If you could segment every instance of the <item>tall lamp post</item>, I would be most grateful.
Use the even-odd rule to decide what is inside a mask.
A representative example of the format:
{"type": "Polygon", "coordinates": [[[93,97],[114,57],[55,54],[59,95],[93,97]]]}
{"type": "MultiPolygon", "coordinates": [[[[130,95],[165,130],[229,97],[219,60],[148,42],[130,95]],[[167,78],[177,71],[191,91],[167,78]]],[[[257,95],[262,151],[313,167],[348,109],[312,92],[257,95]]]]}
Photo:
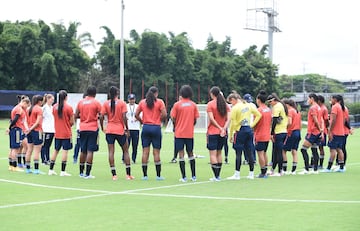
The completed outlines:
{"type": "Polygon", "coordinates": [[[124,46],[123,29],[124,9],[125,7],[124,2],[125,1],[121,0],[121,31],[120,48],[120,99],[124,100],[124,46]]]}

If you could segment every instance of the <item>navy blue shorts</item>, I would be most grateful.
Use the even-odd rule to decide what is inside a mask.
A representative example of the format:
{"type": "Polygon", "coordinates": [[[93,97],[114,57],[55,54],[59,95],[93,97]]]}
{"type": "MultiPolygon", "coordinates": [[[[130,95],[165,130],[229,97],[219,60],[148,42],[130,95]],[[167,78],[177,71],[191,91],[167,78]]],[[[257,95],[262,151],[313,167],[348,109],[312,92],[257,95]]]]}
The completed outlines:
{"type": "Polygon", "coordinates": [[[314,145],[319,145],[321,141],[321,133],[317,135],[312,134],[308,133],[307,134],[305,138],[305,140],[306,140],[313,145],[316,144],[314,145]]]}
{"type": "Polygon", "coordinates": [[[55,138],[55,147],[54,147],[56,151],[58,151],[62,148],[64,150],[71,150],[73,146],[72,141],[72,139],[71,138],[67,139],[61,139],[55,138]]]}
{"type": "Polygon", "coordinates": [[[12,149],[16,149],[20,148],[23,135],[22,129],[18,128],[19,127],[15,127],[10,129],[9,137],[10,139],[10,148],[12,149]]]}
{"type": "Polygon", "coordinates": [[[240,130],[235,133],[234,141],[233,146],[234,149],[242,151],[245,150],[254,150],[254,141],[253,130],[248,126],[241,126],[240,130]]]}
{"type": "Polygon", "coordinates": [[[338,136],[334,135],[332,140],[328,142],[328,147],[331,149],[342,149],[345,141],[345,136],[338,136]]]}
{"type": "Polygon", "coordinates": [[[177,152],[181,150],[184,150],[184,146],[186,146],[186,149],[187,153],[193,152],[194,143],[194,139],[192,138],[175,138],[175,151],[177,152]]]}
{"type": "Polygon", "coordinates": [[[222,150],[223,148],[223,147],[227,141],[226,137],[222,137],[219,135],[207,135],[207,148],[209,151],[216,150],[222,150]]]}
{"type": "Polygon", "coordinates": [[[80,131],[80,138],[81,152],[94,151],[98,151],[99,147],[98,142],[99,142],[98,137],[98,130],[96,131],[80,131]]]}
{"type": "Polygon", "coordinates": [[[298,150],[300,139],[301,141],[301,137],[300,130],[294,130],[291,135],[286,137],[285,143],[283,147],[283,150],[288,151],[294,150],[298,150]]]}
{"type": "Polygon", "coordinates": [[[257,151],[262,151],[267,152],[269,142],[267,141],[265,142],[257,142],[255,145],[256,152],[257,151]]]}
{"type": "Polygon", "coordinates": [[[142,130],[141,136],[142,146],[143,148],[148,147],[152,144],[153,148],[160,149],[161,149],[162,143],[162,136],[161,129],[160,125],[154,125],[144,124],[142,130]]]}
{"type": "Polygon", "coordinates": [[[280,134],[275,134],[275,140],[274,147],[279,148],[277,149],[282,150],[284,146],[285,138],[286,140],[287,133],[278,133],[280,134]]]}
{"type": "Polygon", "coordinates": [[[27,136],[28,140],[28,143],[31,144],[35,145],[39,145],[43,143],[43,137],[42,132],[36,131],[31,131],[27,136]]]}
{"type": "Polygon", "coordinates": [[[321,139],[319,146],[326,146],[327,142],[327,135],[325,134],[323,134],[323,139],[321,139]]]}
{"type": "Polygon", "coordinates": [[[108,144],[114,144],[116,140],[120,146],[122,146],[127,142],[127,138],[125,134],[124,135],[112,134],[106,134],[106,140],[108,144]]]}

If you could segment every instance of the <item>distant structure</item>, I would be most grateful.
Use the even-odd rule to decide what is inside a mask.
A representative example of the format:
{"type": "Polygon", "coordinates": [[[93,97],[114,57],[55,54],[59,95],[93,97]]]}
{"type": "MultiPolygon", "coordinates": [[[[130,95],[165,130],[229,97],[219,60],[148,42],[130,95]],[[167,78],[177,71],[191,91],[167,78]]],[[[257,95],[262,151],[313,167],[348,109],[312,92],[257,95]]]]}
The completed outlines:
{"type": "Polygon", "coordinates": [[[281,32],[281,30],[279,29],[276,17],[278,13],[276,9],[277,8],[277,4],[275,0],[248,0],[247,5],[246,24],[245,29],[266,32],[268,32],[269,60],[273,60],[273,32],[281,32]]]}
{"type": "Polygon", "coordinates": [[[360,93],[360,80],[354,80],[356,81],[351,80],[349,81],[344,81],[342,82],[344,87],[345,87],[346,91],[346,92],[355,93],[360,93]]]}

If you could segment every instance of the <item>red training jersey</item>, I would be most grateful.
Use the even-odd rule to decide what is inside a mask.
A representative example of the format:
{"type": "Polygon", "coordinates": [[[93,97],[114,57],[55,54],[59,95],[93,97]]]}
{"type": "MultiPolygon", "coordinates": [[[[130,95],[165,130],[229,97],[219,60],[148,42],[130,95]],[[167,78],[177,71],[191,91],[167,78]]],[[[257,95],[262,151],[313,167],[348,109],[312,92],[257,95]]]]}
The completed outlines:
{"type": "Polygon", "coordinates": [[[313,118],[313,116],[316,116],[317,119],[320,126],[321,126],[322,122],[321,114],[320,113],[320,107],[318,104],[314,103],[314,104],[310,106],[308,113],[308,124],[307,133],[317,135],[321,132],[320,131],[316,126],[315,122],[313,118]]]}
{"type": "Polygon", "coordinates": [[[153,108],[149,108],[146,103],[146,99],[141,100],[137,108],[137,112],[142,112],[143,114],[142,118],[143,124],[157,125],[161,125],[161,111],[165,109],[165,105],[162,99],[157,98],[154,103],[154,104],[153,108]]]}
{"type": "Polygon", "coordinates": [[[60,118],[58,114],[58,109],[59,105],[58,103],[53,106],[53,110],[52,112],[54,117],[55,133],[55,138],[60,139],[69,139],[72,137],[71,122],[71,118],[72,118],[74,114],[73,110],[71,106],[65,102],[64,102],[62,114],[62,118],[60,118]]]}
{"type": "Polygon", "coordinates": [[[117,99],[115,99],[114,104],[114,114],[111,110],[111,100],[107,100],[107,101],[103,103],[101,110],[101,114],[107,116],[108,120],[105,133],[108,134],[112,134],[123,135],[125,131],[125,123],[123,119],[123,114],[127,112],[127,108],[126,104],[123,100],[117,99]]]}
{"type": "MultiPolygon", "coordinates": [[[[331,114],[337,115],[336,116],[336,120],[334,126],[332,130],[332,134],[335,135],[340,136],[344,136],[345,133],[344,128],[344,112],[342,109],[340,104],[339,103],[335,103],[332,107],[331,110],[331,114]]],[[[332,117],[331,115],[330,124],[332,124],[332,117]]]]}
{"type": "Polygon", "coordinates": [[[93,97],[88,96],[81,100],[80,100],[77,106],[77,110],[79,111],[80,117],[80,131],[97,131],[98,129],[98,116],[101,110],[101,105],[99,101],[98,101],[93,97]]]}
{"type": "Polygon", "coordinates": [[[178,138],[193,138],[194,134],[194,124],[197,118],[199,118],[199,114],[197,106],[194,102],[189,99],[182,99],[174,104],[173,108],[170,114],[171,118],[175,118],[175,125],[174,123],[175,131],[175,137],[178,138]]]}
{"type": "MultiPolygon", "coordinates": [[[[227,120],[227,115],[223,116],[221,116],[217,109],[217,101],[218,100],[214,99],[207,103],[207,112],[212,112],[213,114],[214,120],[222,127],[224,126],[227,120]]],[[[207,133],[209,135],[219,135],[221,131],[214,125],[209,121],[208,120],[208,124],[207,133]]],[[[230,108],[227,104],[227,113],[231,112],[230,111],[230,108]]]]}
{"type": "Polygon", "coordinates": [[[40,117],[41,118],[39,124],[32,130],[37,131],[42,131],[42,116],[43,112],[41,107],[38,105],[34,105],[32,109],[31,115],[29,114],[30,110],[28,110],[28,124],[29,128],[35,124],[38,117],[40,117]]]}
{"type": "Polygon", "coordinates": [[[26,113],[23,108],[19,105],[17,105],[12,109],[11,114],[11,120],[13,120],[18,113],[19,117],[17,121],[16,122],[13,127],[17,127],[23,129],[21,130],[25,131],[25,123],[27,116],[26,118],[26,113]]]}
{"type": "Polygon", "coordinates": [[[267,142],[270,140],[271,136],[271,130],[272,116],[272,112],[270,108],[265,105],[261,105],[257,110],[261,113],[262,116],[257,124],[254,129],[254,132],[255,142],[267,142]]]}
{"type": "Polygon", "coordinates": [[[292,122],[290,126],[287,129],[289,137],[290,136],[294,130],[301,130],[301,114],[294,109],[295,108],[290,107],[288,111],[288,118],[291,118],[292,122]]]}
{"type": "Polygon", "coordinates": [[[328,128],[326,126],[325,121],[328,121],[329,120],[329,116],[327,107],[323,104],[320,107],[321,111],[320,112],[322,118],[324,122],[324,134],[327,134],[328,132],[328,128]]]}

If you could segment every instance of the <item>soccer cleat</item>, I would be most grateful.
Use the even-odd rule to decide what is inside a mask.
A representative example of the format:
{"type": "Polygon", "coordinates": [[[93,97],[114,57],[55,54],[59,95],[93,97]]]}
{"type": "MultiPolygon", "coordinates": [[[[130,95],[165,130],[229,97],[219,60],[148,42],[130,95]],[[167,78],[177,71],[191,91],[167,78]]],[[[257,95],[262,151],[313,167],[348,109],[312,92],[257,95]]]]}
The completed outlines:
{"type": "Polygon", "coordinates": [[[95,179],[95,176],[91,175],[86,175],[85,174],[84,179],[95,179]]]}
{"type": "Polygon", "coordinates": [[[17,172],[23,172],[25,171],[21,168],[17,167],[13,167],[12,170],[12,171],[17,172]]]}
{"type": "Polygon", "coordinates": [[[35,169],[33,172],[33,174],[39,175],[43,175],[46,174],[38,169],[35,169]]]}
{"type": "Polygon", "coordinates": [[[345,171],[345,169],[337,168],[339,169],[337,169],[333,172],[337,172],[344,173],[345,171]]]}
{"type": "Polygon", "coordinates": [[[177,161],[174,157],[174,159],[173,159],[168,163],[177,163],[177,161]]]}
{"type": "Polygon", "coordinates": [[[157,181],[161,181],[165,180],[165,178],[161,176],[157,176],[156,179],[157,181]]]}
{"type": "Polygon", "coordinates": [[[48,173],[49,177],[51,175],[57,175],[57,173],[53,170],[49,170],[48,173]]]}
{"type": "Polygon", "coordinates": [[[145,181],[149,180],[148,179],[148,176],[143,176],[141,179],[145,181]]]}
{"type": "Polygon", "coordinates": [[[31,174],[32,172],[32,170],[30,169],[26,169],[25,172],[27,174],[31,174]]]}
{"type": "Polygon", "coordinates": [[[197,180],[196,176],[192,176],[191,181],[196,182],[194,181],[198,181],[197,180]]]}
{"type": "Polygon", "coordinates": [[[300,175],[306,175],[310,174],[309,171],[308,171],[305,169],[297,173],[300,175]]]}
{"type": "Polygon", "coordinates": [[[80,178],[84,178],[84,174],[82,173],[80,173],[79,176],[80,178]]]}
{"type": "Polygon", "coordinates": [[[263,178],[264,179],[269,177],[265,174],[260,174],[256,177],[259,178],[263,178]]]}
{"type": "Polygon", "coordinates": [[[238,175],[234,174],[234,175],[226,178],[229,180],[240,180],[240,175],[238,175]]]}
{"type": "Polygon", "coordinates": [[[113,175],[112,178],[113,181],[119,180],[118,179],[117,175],[113,175]]]}
{"type": "Polygon", "coordinates": [[[209,179],[209,180],[213,182],[217,182],[221,181],[220,177],[213,177],[209,179]]]}
{"type": "Polygon", "coordinates": [[[289,174],[292,175],[296,175],[296,171],[293,171],[289,174]]]}
{"type": "Polygon", "coordinates": [[[320,171],[322,173],[329,173],[333,172],[329,169],[326,168],[320,171]]]}
{"type": "Polygon", "coordinates": [[[319,173],[319,171],[318,170],[314,171],[315,170],[308,172],[311,174],[318,175],[319,173]]]}
{"type": "Polygon", "coordinates": [[[272,172],[272,174],[269,174],[269,176],[274,177],[278,177],[282,176],[281,173],[276,172],[278,173],[272,172]]]}
{"type": "Polygon", "coordinates": [[[26,166],[23,164],[19,163],[17,167],[21,168],[25,168],[26,166]]]}
{"type": "Polygon", "coordinates": [[[135,177],[131,175],[126,175],[126,180],[131,180],[135,179],[135,177]]]}
{"type": "Polygon", "coordinates": [[[61,171],[60,174],[60,176],[70,176],[72,175],[64,171],[61,171]]]}
{"type": "Polygon", "coordinates": [[[182,182],[187,182],[187,178],[185,176],[184,178],[180,178],[179,181],[182,182]]]}

